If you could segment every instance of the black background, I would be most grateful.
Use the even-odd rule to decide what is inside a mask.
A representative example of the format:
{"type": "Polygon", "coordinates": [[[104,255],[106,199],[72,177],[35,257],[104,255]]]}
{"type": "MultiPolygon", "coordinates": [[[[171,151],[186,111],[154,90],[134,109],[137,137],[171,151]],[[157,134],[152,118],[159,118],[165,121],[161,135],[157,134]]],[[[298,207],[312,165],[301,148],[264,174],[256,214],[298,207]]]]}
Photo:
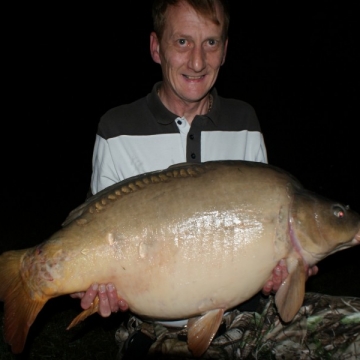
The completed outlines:
{"type": "MultiPolygon", "coordinates": [[[[37,8],[33,6],[10,9],[4,13],[7,21],[2,48],[3,67],[3,122],[1,147],[2,161],[2,236],[0,242],[0,251],[31,246],[44,240],[58,229],[69,212],[84,201],[90,183],[92,151],[99,117],[109,108],[133,101],[147,94],[161,75],[159,66],[152,62],[149,52],[149,34],[151,30],[151,1],[133,2],[120,5],[88,5],[81,7],[54,5],[37,8]]],[[[356,16],[355,3],[319,1],[310,5],[274,2],[263,5],[258,2],[239,2],[232,0],[231,4],[231,20],[227,61],[221,70],[216,87],[222,96],[245,100],[255,108],[262,127],[268,151],[269,162],[291,172],[308,188],[336,200],[342,201],[360,212],[359,169],[359,141],[357,105],[360,93],[357,72],[359,61],[359,47],[355,32],[356,16]]],[[[360,248],[334,258],[322,268],[344,266],[360,258],[360,248]]],[[[356,280],[351,291],[359,293],[359,286],[356,280]]]]}

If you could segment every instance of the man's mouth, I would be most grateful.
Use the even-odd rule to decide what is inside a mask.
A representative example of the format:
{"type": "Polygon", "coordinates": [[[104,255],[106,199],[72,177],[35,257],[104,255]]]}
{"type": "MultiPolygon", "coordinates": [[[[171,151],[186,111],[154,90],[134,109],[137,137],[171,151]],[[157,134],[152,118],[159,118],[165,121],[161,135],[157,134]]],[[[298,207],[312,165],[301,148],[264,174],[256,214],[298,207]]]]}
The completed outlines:
{"type": "Polygon", "coordinates": [[[198,80],[202,78],[204,78],[205,75],[195,76],[183,75],[184,77],[190,80],[198,80]]]}

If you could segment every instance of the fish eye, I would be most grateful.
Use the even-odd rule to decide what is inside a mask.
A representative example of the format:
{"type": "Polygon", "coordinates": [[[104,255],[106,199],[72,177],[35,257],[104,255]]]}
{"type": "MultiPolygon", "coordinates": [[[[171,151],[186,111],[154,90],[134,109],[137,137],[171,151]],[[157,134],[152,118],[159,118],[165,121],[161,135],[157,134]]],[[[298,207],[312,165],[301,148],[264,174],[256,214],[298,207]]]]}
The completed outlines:
{"type": "Polygon", "coordinates": [[[339,205],[334,205],[333,208],[333,212],[336,217],[340,219],[345,217],[346,211],[346,209],[349,207],[344,208],[343,206],[339,205]]]}

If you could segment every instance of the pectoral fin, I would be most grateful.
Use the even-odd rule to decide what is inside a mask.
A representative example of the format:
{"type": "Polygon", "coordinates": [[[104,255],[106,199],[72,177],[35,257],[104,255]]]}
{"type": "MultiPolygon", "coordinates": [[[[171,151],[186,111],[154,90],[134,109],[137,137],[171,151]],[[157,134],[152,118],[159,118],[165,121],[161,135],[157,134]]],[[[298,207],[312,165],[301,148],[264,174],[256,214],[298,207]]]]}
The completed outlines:
{"type": "Polygon", "coordinates": [[[83,311],[78,315],[74,318],[67,328],[67,330],[68,330],[75,326],[79,323],[84,320],[89,316],[97,312],[99,307],[99,300],[98,296],[96,296],[93,303],[92,304],[89,308],[83,311]]]}
{"type": "Polygon", "coordinates": [[[291,321],[299,310],[303,302],[304,297],[305,293],[306,271],[304,263],[302,259],[295,257],[287,259],[287,265],[289,274],[288,276],[281,285],[275,296],[275,302],[278,311],[282,320],[286,322],[291,321]]]}
{"type": "Polygon", "coordinates": [[[189,349],[195,357],[199,357],[206,351],[217,331],[221,323],[224,312],[224,309],[215,309],[208,312],[202,316],[197,318],[191,319],[188,322],[188,345],[189,349]]]}

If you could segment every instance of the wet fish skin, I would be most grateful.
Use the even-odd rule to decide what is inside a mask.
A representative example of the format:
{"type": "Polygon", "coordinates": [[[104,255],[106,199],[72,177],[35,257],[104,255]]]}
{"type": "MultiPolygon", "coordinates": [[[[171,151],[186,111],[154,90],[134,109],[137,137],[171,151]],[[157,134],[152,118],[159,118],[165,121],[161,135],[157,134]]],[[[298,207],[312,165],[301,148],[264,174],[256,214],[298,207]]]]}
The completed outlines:
{"type": "Polygon", "coordinates": [[[276,294],[276,303],[280,314],[285,321],[290,321],[300,307],[304,294],[307,268],[332,253],[360,243],[360,216],[344,206],[306,191],[297,180],[283,170],[265,164],[239,161],[225,161],[199,164],[187,164],[173,167],[167,170],[134,177],[104,190],[71,212],[63,227],[45,242],[31,249],[6,252],[0,256],[0,300],[5,302],[5,337],[15,354],[22,351],[29,328],[46,301],[53,297],[85,290],[94,282],[103,283],[114,282],[120,296],[127,301],[131,310],[141,316],[158,319],[193,318],[189,330],[189,347],[194,354],[200,356],[207,348],[218,328],[224,311],[250,298],[262,288],[280,259],[285,258],[290,275],[276,294]]]}

